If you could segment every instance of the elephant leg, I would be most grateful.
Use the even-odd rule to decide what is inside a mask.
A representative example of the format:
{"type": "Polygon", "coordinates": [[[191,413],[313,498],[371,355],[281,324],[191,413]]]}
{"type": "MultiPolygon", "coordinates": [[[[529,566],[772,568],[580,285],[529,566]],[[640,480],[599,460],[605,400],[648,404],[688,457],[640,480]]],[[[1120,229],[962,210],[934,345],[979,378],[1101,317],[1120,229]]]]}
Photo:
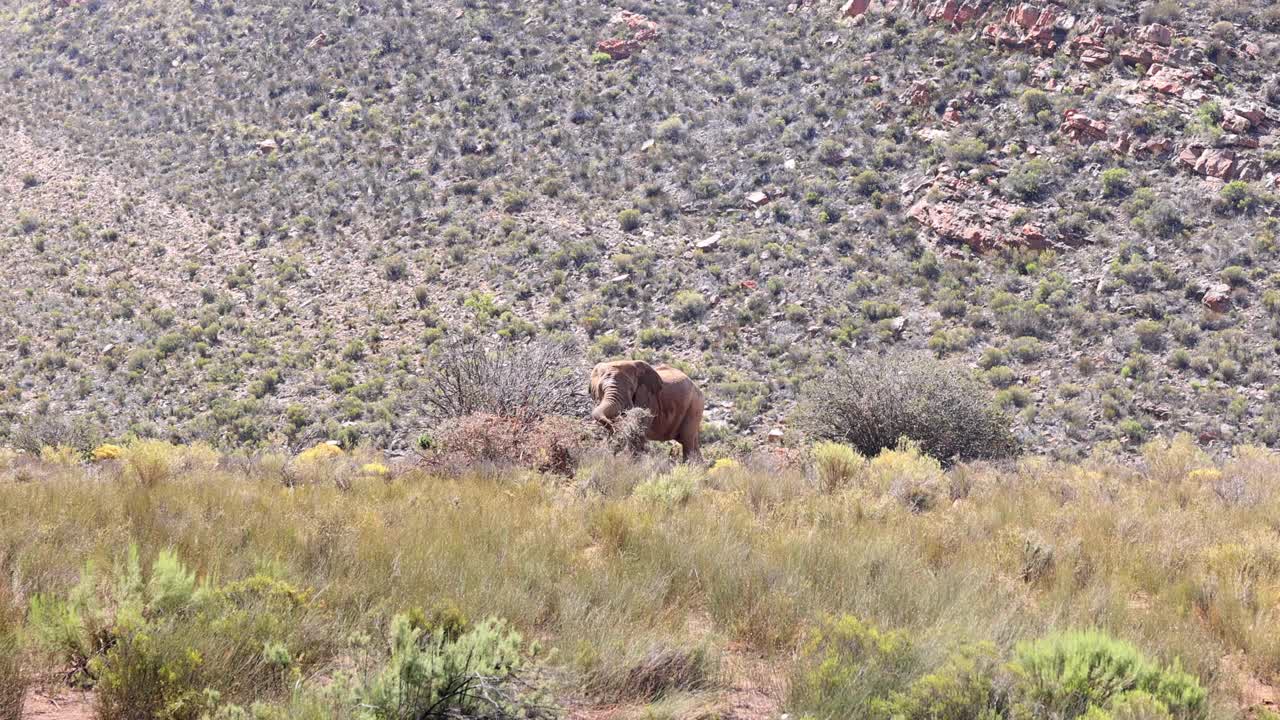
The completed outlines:
{"type": "Polygon", "coordinates": [[[701,410],[697,410],[688,415],[681,427],[677,440],[681,444],[683,453],[683,462],[690,463],[703,464],[700,448],[700,440],[701,410]]]}

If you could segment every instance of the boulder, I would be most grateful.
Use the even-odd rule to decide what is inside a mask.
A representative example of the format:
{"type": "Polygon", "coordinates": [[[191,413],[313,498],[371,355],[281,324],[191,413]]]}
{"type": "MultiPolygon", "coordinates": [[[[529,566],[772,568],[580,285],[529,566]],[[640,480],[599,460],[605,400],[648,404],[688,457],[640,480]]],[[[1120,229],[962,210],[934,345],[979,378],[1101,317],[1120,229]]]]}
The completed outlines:
{"type": "Polygon", "coordinates": [[[920,80],[913,82],[907,93],[900,99],[909,104],[915,106],[924,106],[929,104],[931,97],[931,88],[928,82],[920,80]]]}
{"type": "Polygon", "coordinates": [[[749,205],[753,207],[761,207],[769,203],[771,200],[770,196],[766,193],[762,191],[753,191],[746,196],[746,199],[749,205]]]}
{"type": "Polygon", "coordinates": [[[1021,239],[1023,245],[1035,249],[1044,249],[1048,247],[1048,241],[1043,229],[1040,227],[1029,223],[1023,225],[1019,231],[1021,239]]]}
{"type": "Polygon", "coordinates": [[[1215,283],[1208,286],[1202,298],[1202,303],[1206,308],[1218,313],[1224,313],[1230,310],[1232,305],[1231,290],[1230,286],[1222,283],[1215,283]]]}
{"type": "Polygon", "coordinates": [[[1161,93],[1172,95],[1181,95],[1185,88],[1184,84],[1186,80],[1185,74],[1167,66],[1157,64],[1150,67],[1146,78],[1143,82],[1144,86],[1161,93]]]}
{"type": "Polygon", "coordinates": [[[840,7],[840,14],[845,17],[856,17],[864,14],[869,8],[870,0],[848,0],[840,7]]]}
{"type": "Polygon", "coordinates": [[[1111,61],[1112,56],[1110,51],[1104,47],[1099,45],[1089,45],[1082,48],[1080,52],[1080,61],[1086,66],[1092,68],[1097,68],[1102,67],[1111,61]]]}
{"type": "Polygon", "coordinates": [[[1256,180],[1263,178],[1264,170],[1261,162],[1255,158],[1238,156],[1234,151],[1228,148],[1210,148],[1197,144],[1190,144],[1181,151],[1177,159],[1178,163],[1198,174],[1226,181],[1237,180],[1256,180]]]}
{"type": "Polygon", "coordinates": [[[1087,144],[1106,139],[1108,132],[1108,126],[1103,122],[1095,120],[1073,109],[1069,109],[1064,114],[1064,121],[1060,127],[1061,133],[1077,142],[1087,144]]]}
{"type": "Polygon", "coordinates": [[[1139,41],[1167,47],[1171,45],[1173,34],[1171,28],[1160,24],[1152,24],[1143,27],[1138,30],[1136,34],[1139,41]]]}

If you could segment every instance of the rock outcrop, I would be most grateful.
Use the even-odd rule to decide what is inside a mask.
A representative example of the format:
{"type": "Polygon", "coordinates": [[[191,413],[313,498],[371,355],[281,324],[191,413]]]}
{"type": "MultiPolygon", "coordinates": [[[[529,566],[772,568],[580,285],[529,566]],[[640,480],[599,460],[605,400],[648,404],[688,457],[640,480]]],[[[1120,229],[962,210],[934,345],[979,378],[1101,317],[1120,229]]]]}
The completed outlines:
{"type": "Polygon", "coordinates": [[[1227,181],[1236,180],[1256,180],[1262,178],[1264,170],[1262,164],[1256,159],[1238,156],[1233,150],[1226,148],[1213,148],[1194,143],[1184,147],[1177,157],[1178,163],[1198,174],[1227,181]]]}
{"type": "Polygon", "coordinates": [[[597,51],[608,54],[613,60],[625,59],[638,52],[658,37],[658,24],[643,15],[625,10],[621,10],[610,19],[610,25],[622,25],[630,35],[626,37],[615,37],[599,41],[596,46],[597,51]]]}
{"type": "Polygon", "coordinates": [[[1019,207],[993,196],[979,184],[950,175],[941,175],[922,187],[930,187],[929,195],[914,204],[909,210],[909,215],[943,241],[964,244],[976,251],[982,252],[1006,246],[1047,247],[1049,242],[1044,229],[1032,223],[1025,223],[1014,232],[1004,231],[1012,219],[1019,215],[1019,207]]]}
{"type": "Polygon", "coordinates": [[[1069,109],[1064,114],[1064,121],[1060,127],[1060,132],[1065,136],[1079,143],[1088,144],[1106,139],[1108,135],[1108,124],[1091,118],[1073,109],[1069,109]]]}

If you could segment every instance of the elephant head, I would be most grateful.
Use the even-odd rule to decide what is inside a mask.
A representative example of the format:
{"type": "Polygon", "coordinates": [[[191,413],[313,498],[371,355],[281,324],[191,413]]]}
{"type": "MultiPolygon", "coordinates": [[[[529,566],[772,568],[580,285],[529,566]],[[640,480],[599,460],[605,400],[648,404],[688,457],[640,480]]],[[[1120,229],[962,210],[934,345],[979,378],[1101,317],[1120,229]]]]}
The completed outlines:
{"type": "Polygon", "coordinates": [[[620,361],[600,364],[593,369],[590,389],[593,400],[597,403],[592,412],[592,418],[603,425],[610,426],[619,415],[634,407],[642,407],[649,410],[656,416],[660,414],[659,397],[664,381],[653,367],[642,361],[620,361]]]}

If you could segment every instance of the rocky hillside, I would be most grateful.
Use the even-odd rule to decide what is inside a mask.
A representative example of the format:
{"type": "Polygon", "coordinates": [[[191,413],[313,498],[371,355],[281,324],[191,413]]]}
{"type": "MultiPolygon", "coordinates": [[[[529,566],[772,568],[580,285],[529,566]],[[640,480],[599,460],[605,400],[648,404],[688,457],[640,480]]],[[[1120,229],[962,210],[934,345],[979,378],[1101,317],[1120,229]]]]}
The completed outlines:
{"type": "Polygon", "coordinates": [[[435,348],[448,338],[574,336],[589,359],[627,354],[679,362],[710,391],[708,439],[755,439],[785,419],[798,386],[838,357],[903,345],[955,360],[981,374],[1037,448],[1070,456],[1093,442],[1188,430],[1210,446],[1279,440],[1280,292],[1275,229],[1280,11],[1263,0],[1161,3],[1100,0],[1017,4],[984,0],[773,2],[478,3],[473,1],[369,0],[353,3],[118,0],[1,1],[0,219],[4,282],[0,287],[0,441],[136,432],[232,444],[299,443],[323,436],[401,446],[422,430],[417,376],[435,348]]]}

